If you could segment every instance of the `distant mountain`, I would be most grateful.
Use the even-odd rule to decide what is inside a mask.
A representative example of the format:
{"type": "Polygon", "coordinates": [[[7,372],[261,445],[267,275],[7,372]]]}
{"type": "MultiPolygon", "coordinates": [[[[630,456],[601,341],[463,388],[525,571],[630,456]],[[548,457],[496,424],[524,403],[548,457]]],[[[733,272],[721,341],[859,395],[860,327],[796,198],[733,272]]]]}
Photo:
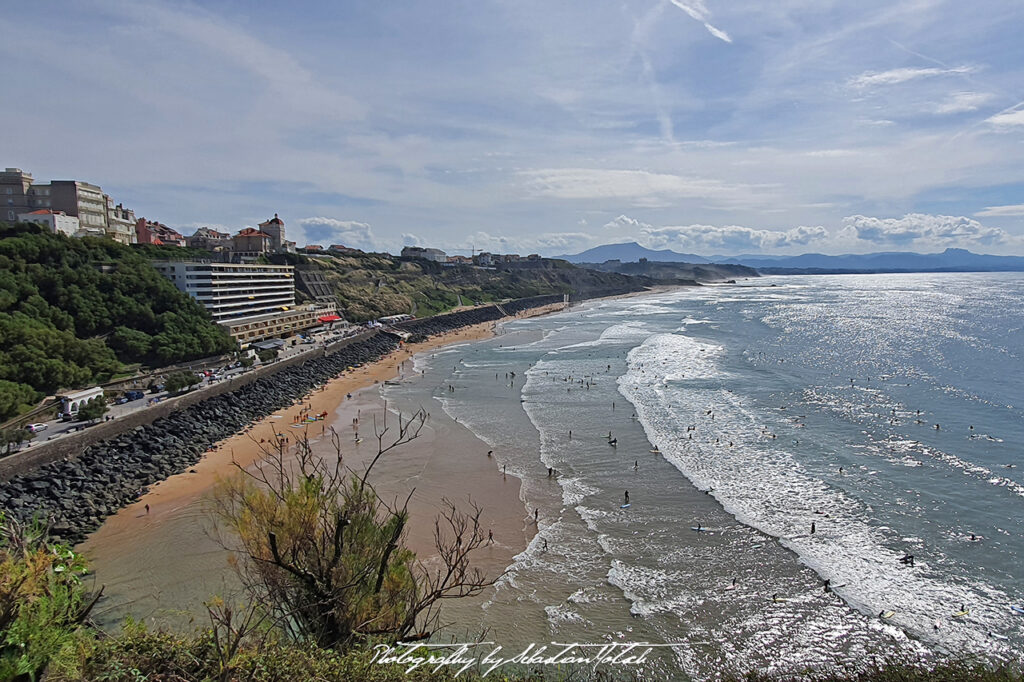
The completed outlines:
{"type": "Polygon", "coordinates": [[[873,272],[888,271],[1024,271],[1024,257],[976,254],[963,249],[950,248],[941,253],[923,254],[911,252],[886,252],[866,254],[849,254],[832,256],[823,254],[805,254],[791,257],[769,256],[743,256],[727,258],[716,262],[746,265],[760,270],[777,269],[865,271],[873,272]]]}
{"type": "Polygon", "coordinates": [[[653,262],[668,262],[706,264],[710,263],[742,265],[755,268],[764,272],[801,271],[881,272],[922,271],[1024,271],[1024,257],[977,254],[964,249],[949,248],[940,253],[926,254],[911,252],[885,252],[862,254],[829,255],[812,253],[793,256],[754,254],[727,257],[718,255],[707,257],[668,250],[650,250],[634,242],[602,245],[574,255],[557,256],[573,263],[603,263],[610,260],[618,260],[624,263],[638,262],[641,257],[653,262]]]}
{"type": "Polygon", "coordinates": [[[709,259],[693,254],[678,253],[667,249],[663,250],[653,250],[645,248],[635,242],[627,243],[602,245],[587,250],[579,254],[556,256],[555,258],[563,259],[573,263],[602,263],[609,260],[619,260],[623,262],[636,262],[645,257],[648,261],[667,262],[708,263],[709,259]]]}

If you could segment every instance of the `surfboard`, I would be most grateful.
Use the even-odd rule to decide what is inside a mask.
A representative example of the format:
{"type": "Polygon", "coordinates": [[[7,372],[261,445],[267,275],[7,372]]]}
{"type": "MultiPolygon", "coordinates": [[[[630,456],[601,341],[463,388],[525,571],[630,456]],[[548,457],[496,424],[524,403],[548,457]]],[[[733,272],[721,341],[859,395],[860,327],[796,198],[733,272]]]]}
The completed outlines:
{"type": "Polygon", "coordinates": [[[785,597],[773,597],[773,602],[786,602],[790,601],[790,599],[785,597]]]}
{"type": "Polygon", "coordinates": [[[897,614],[893,611],[889,610],[888,611],[884,611],[880,613],[879,617],[884,620],[890,619],[897,614]]]}
{"type": "Polygon", "coordinates": [[[631,503],[627,503],[627,504],[620,505],[620,509],[626,509],[631,507],[631,503]]]}
{"type": "Polygon", "coordinates": [[[961,610],[953,613],[952,616],[954,618],[960,618],[965,616],[969,614],[970,610],[968,609],[964,609],[966,610],[961,610]]]}
{"type": "Polygon", "coordinates": [[[737,588],[737,585],[735,584],[731,584],[724,588],[726,591],[733,590],[737,588]]]}
{"type": "Polygon", "coordinates": [[[1024,605],[1012,605],[1011,604],[1010,609],[1016,613],[1020,614],[1024,614],[1024,605]]]}
{"type": "Polygon", "coordinates": [[[759,543],[751,546],[752,549],[758,549],[763,547],[764,545],[759,543]]]}
{"type": "Polygon", "coordinates": [[[697,526],[693,526],[692,528],[691,526],[691,530],[699,532],[705,532],[708,530],[705,528],[697,526]]]}
{"type": "Polygon", "coordinates": [[[998,640],[1000,640],[1005,641],[1009,639],[1009,637],[995,632],[990,632],[989,635],[990,636],[998,640]]]}

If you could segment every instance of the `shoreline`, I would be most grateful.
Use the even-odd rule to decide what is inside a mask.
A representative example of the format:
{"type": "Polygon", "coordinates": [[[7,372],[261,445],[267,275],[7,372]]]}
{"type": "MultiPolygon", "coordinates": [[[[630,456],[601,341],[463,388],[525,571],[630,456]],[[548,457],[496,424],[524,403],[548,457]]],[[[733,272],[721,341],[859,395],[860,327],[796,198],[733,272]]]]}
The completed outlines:
{"type": "MultiPolygon", "coordinates": [[[[371,388],[399,376],[402,364],[417,354],[453,344],[477,341],[494,336],[497,322],[484,322],[432,337],[425,341],[404,345],[397,350],[369,365],[351,370],[331,380],[320,390],[314,391],[295,403],[253,422],[249,427],[218,443],[204,453],[202,459],[188,471],[173,475],[155,484],[134,503],[126,506],[105,520],[104,527],[123,516],[131,516],[150,504],[150,517],[157,519],[164,512],[210,489],[217,483],[217,477],[235,471],[235,465],[248,466],[257,461],[262,453],[258,445],[249,434],[269,426],[290,427],[286,417],[301,410],[303,405],[312,405],[309,411],[315,414],[327,411],[328,419],[308,425],[335,429],[342,434],[337,413],[346,401],[346,395],[371,388]]],[[[521,319],[555,312],[550,305],[508,319],[521,319]]],[[[91,539],[102,530],[102,526],[79,545],[88,545],[91,539]]]]}
{"type": "MultiPolygon", "coordinates": [[[[169,573],[171,591],[191,592],[193,598],[206,599],[224,589],[236,590],[238,586],[225,582],[229,553],[216,542],[205,508],[209,494],[223,477],[231,475],[238,466],[248,467],[263,457],[259,439],[291,431],[291,418],[307,405],[312,414],[327,412],[327,419],[310,423],[303,430],[312,441],[324,439],[328,427],[340,435],[348,465],[357,469],[368,453],[347,444],[352,413],[380,406],[380,386],[401,376],[402,365],[416,355],[452,345],[492,338],[499,322],[557,312],[566,308],[559,303],[523,311],[514,316],[469,326],[403,346],[376,361],[343,373],[289,406],[264,417],[207,450],[195,465],[152,485],[143,495],[108,518],[76,548],[89,557],[98,584],[107,584],[107,596],[100,604],[101,618],[104,610],[129,612],[136,601],[154,601],[153,613],[169,610],[162,595],[169,585],[161,584],[160,573],[185,556],[193,557],[178,568],[183,573],[200,564],[205,569],[190,577],[169,573]],[[198,588],[185,584],[198,581],[198,588]],[[220,554],[219,563],[211,557],[220,554]]],[[[445,468],[446,457],[433,457],[435,446],[442,452],[453,437],[467,448],[482,447],[480,440],[445,425],[436,433],[431,432],[397,450],[393,458],[411,461],[426,457],[421,488],[410,507],[412,520],[407,542],[423,561],[430,562],[432,545],[421,540],[432,532],[434,514],[443,496],[456,500],[466,491],[458,474],[445,468]],[[435,499],[423,499],[427,490],[435,499]]],[[[472,464],[480,464],[471,493],[488,502],[484,517],[503,541],[480,555],[485,569],[497,576],[531,540],[517,522],[524,513],[520,495],[521,481],[514,476],[493,486],[496,469],[492,461],[476,459],[472,464]]],[[[375,475],[382,489],[388,489],[393,473],[379,463],[375,475]]],[[[182,606],[182,598],[175,598],[175,606],[182,606]]],[[[133,616],[146,619],[147,615],[132,612],[133,616]]],[[[164,616],[152,620],[166,623],[164,616]]]]}

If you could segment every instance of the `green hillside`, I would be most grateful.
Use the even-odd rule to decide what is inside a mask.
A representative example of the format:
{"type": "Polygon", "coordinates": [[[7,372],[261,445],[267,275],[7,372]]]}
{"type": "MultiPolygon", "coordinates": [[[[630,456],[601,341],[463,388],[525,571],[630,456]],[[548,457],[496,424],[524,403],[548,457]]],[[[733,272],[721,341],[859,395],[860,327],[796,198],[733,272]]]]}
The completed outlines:
{"type": "Polygon", "coordinates": [[[104,239],[73,239],[48,233],[33,224],[0,225],[0,421],[12,417],[47,394],[109,379],[128,363],[164,365],[230,351],[235,344],[223,329],[214,324],[205,310],[152,268],[148,258],[160,256],[155,252],[144,252],[104,239]]]}
{"type": "Polygon", "coordinates": [[[450,267],[424,260],[405,260],[388,254],[377,253],[342,257],[301,258],[299,266],[319,268],[333,285],[346,318],[358,322],[399,313],[410,313],[423,317],[447,311],[459,305],[460,294],[464,305],[540,295],[569,293],[575,296],[590,296],[641,290],[653,283],[651,279],[582,269],[560,260],[549,260],[485,269],[462,265],[450,267]]]}

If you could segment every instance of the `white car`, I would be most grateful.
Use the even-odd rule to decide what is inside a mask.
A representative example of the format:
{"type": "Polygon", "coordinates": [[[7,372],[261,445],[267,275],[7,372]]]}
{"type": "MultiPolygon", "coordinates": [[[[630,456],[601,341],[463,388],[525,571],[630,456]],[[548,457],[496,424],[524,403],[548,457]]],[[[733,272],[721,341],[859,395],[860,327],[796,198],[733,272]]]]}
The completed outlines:
{"type": "Polygon", "coordinates": [[[25,428],[29,431],[33,433],[37,433],[43,431],[47,429],[47,424],[43,423],[33,423],[26,426],[25,428]]]}

